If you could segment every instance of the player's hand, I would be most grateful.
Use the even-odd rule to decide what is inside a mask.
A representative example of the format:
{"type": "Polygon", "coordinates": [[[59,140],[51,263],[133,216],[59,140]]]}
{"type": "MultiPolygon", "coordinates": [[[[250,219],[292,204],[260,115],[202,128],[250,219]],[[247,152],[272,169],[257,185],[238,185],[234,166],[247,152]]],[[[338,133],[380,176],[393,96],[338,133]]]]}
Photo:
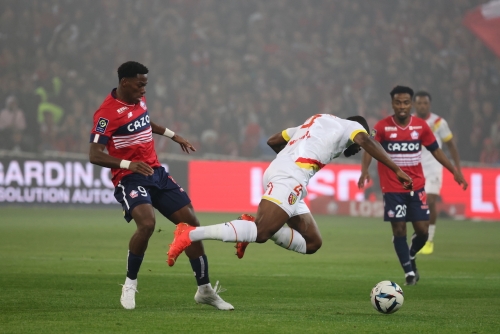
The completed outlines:
{"type": "Polygon", "coordinates": [[[359,178],[358,183],[358,187],[359,189],[363,189],[366,183],[370,181],[371,179],[371,178],[368,172],[363,172],[363,170],[359,178]]]}
{"type": "Polygon", "coordinates": [[[461,185],[463,190],[465,190],[468,188],[468,184],[462,174],[459,170],[456,170],[454,174],[454,180],[460,185],[461,185]]]}
{"type": "Polygon", "coordinates": [[[185,139],[177,134],[175,134],[172,138],[172,140],[178,143],[181,147],[184,152],[189,154],[191,152],[188,150],[195,151],[197,150],[185,139]]]}
{"type": "Polygon", "coordinates": [[[133,171],[135,173],[141,174],[145,176],[150,176],[154,174],[154,170],[147,164],[141,161],[137,161],[139,162],[132,162],[130,163],[129,170],[133,171]]]}
{"type": "Polygon", "coordinates": [[[396,172],[396,175],[400,183],[402,183],[404,189],[407,190],[413,190],[413,182],[411,178],[404,172],[401,169],[396,172]]]}

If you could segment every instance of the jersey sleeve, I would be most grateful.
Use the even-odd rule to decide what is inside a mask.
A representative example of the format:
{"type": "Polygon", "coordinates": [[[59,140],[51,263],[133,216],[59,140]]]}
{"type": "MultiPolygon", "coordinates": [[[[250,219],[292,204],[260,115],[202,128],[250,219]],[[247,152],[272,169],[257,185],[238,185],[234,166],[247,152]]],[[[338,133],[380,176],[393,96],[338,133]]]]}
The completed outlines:
{"type": "Polygon", "coordinates": [[[442,118],[440,118],[437,125],[438,127],[437,135],[441,138],[443,142],[447,142],[451,140],[453,137],[453,135],[446,120],[442,118]]]}
{"type": "Polygon", "coordinates": [[[439,145],[434,135],[434,134],[429,126],[426,122],[422,122],[422,128],[423,130],[421,138],[422,142],[422,145],[426,147],[429,151],[433,151],[439,148],[439,145]]]}
{"type": "Polygon", "coordinates": [[[382,142],[385,134],[385,129],[382,123],[382,121],[378,121],[373,128],[373,138],[380,143],[382,142]]]}
{"type": "Polygon", "coordinates": [[[294,127],[292,128],[288,128],[282,131],[282,137],[288,142],[293,136],[299,128],[300,127],[294,127]]]}
{"type": "Polygon", "coordinates": [[[96,143],[106,145],[114,132],[117,128],[117,122],[108,116],[105,109],[100,109],[94,114],[93,125],[90,137],[90,143],[96,143]]]}
{"type": "Polygon", "coordinates": [[[369,134],[367,132],[362,125],[357,122],[351,122],[353,121],[349,122],[349,126],[347,129],[349,136],[349,140],[352,142],[354,142],[354,137],[359,133],[363,132],[367,134],[369,134]]]}

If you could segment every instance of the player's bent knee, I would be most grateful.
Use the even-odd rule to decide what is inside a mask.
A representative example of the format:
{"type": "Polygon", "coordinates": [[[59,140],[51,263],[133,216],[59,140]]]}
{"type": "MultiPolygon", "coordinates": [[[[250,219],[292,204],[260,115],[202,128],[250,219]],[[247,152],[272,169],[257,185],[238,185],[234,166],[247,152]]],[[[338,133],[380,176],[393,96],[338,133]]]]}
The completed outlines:
{"type": "Polygon", "coordinates": [[[258,231],[257,236],[255,242],[258,243],[264,243],[270,239],[272,235],[270,233],[263,231],[264,232],[258,231]]]}
{"type": "Polygon", "coordinates": [[[322,244],[322,240],[316,240],[316,241],[309,243],[307,243],[306,248],[306,254],[313,254],[315,253],[321,248],[322,244]]]}
{"type": "Polygon", "coordinates": [[[153,234],[155,227],[155,222],[153,221],[151,222],[143,222],[137,226],[139,231],[144,234],[151,236],[153,234]]]}
{"type": "Polygon", "coordinates": [[[418,237],[423,237],[428,238],[428,229],[422,230],[423,229],[419,230],[416,230],[415,233],[418,237]]]}

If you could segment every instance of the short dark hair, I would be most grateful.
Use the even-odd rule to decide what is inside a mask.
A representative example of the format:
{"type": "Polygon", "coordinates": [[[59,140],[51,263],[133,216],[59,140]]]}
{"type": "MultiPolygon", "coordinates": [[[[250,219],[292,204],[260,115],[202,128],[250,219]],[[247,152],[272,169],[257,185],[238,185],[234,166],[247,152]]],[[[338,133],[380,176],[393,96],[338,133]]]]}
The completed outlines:
{"type": "Polygon", "coordinates": [[[415,101],[416,97],[428,97],[430,102],[431,100],[432,102],[432,98],[430,94],[431,93],[429,93],[425,91],[419,91],[415,94],[414,99],[415,101]]]}
{"type": "Polygon", "coordinates": [[[135,61],[127,61],[118,67],[118,71],[117,69],[119,81],[123,78],[132,78],[137,77],[138,74],[147,74],[149,71],[147,67],[135,61]]]}
{"type": "Polygon", "coordinates": [[[393,99],[396,94],[409,94],[412,99],[414,95],[414,90],[409,87],[403,86],[399,86],[399,85],[395,87],[394,87],[390,93],[391,99],[393,99]]]}
{"type": "Polygon", "coordinates": [[[367,122],[365,118],[361,116],[357,115],[355,116],[353,116],[347,117],[347,120],[349,120],[357,122],[363,126],[367,132],[369,134],[370,134],[370,130],[367,122]]]}

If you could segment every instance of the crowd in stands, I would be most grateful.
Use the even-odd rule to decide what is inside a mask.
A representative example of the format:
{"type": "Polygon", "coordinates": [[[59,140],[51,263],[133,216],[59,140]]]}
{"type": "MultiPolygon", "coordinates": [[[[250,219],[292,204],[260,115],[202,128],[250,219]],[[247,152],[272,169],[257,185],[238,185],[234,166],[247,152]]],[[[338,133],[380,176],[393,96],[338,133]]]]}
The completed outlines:
{"type": "MultiPolygon", "coordinates": [[[[461,23],[465,12],[486,1],[468,0],[388,0],[368,1],[334,0],[40,0],[26,1],[4,0],[0,3],[0,101],[6,101],[0,113],[0,148],[39,152],[46,150],[87,153],[93,113],[117,82],[116,67],[128,60],[137,60],[149,68],[148,109],[152,120],[181,134],[199,149],[197,155],[216,154],[238,157],[259,158],[274,153],[265,146],[267,137],[285,128],[298,125],[315,113],[329,113],[342,117],[359,114],[368,118],[370,124],[392,113],[389,91],[398,84],[430,92],[433,98],[433,111],[446,118],[455,136],[463,161],[498,163],[500,142],[500,62],[489,49],[461,23]]],[[[167,138],[154,137],[159,152],[180,152],[179,148],[167,138]]]]}

